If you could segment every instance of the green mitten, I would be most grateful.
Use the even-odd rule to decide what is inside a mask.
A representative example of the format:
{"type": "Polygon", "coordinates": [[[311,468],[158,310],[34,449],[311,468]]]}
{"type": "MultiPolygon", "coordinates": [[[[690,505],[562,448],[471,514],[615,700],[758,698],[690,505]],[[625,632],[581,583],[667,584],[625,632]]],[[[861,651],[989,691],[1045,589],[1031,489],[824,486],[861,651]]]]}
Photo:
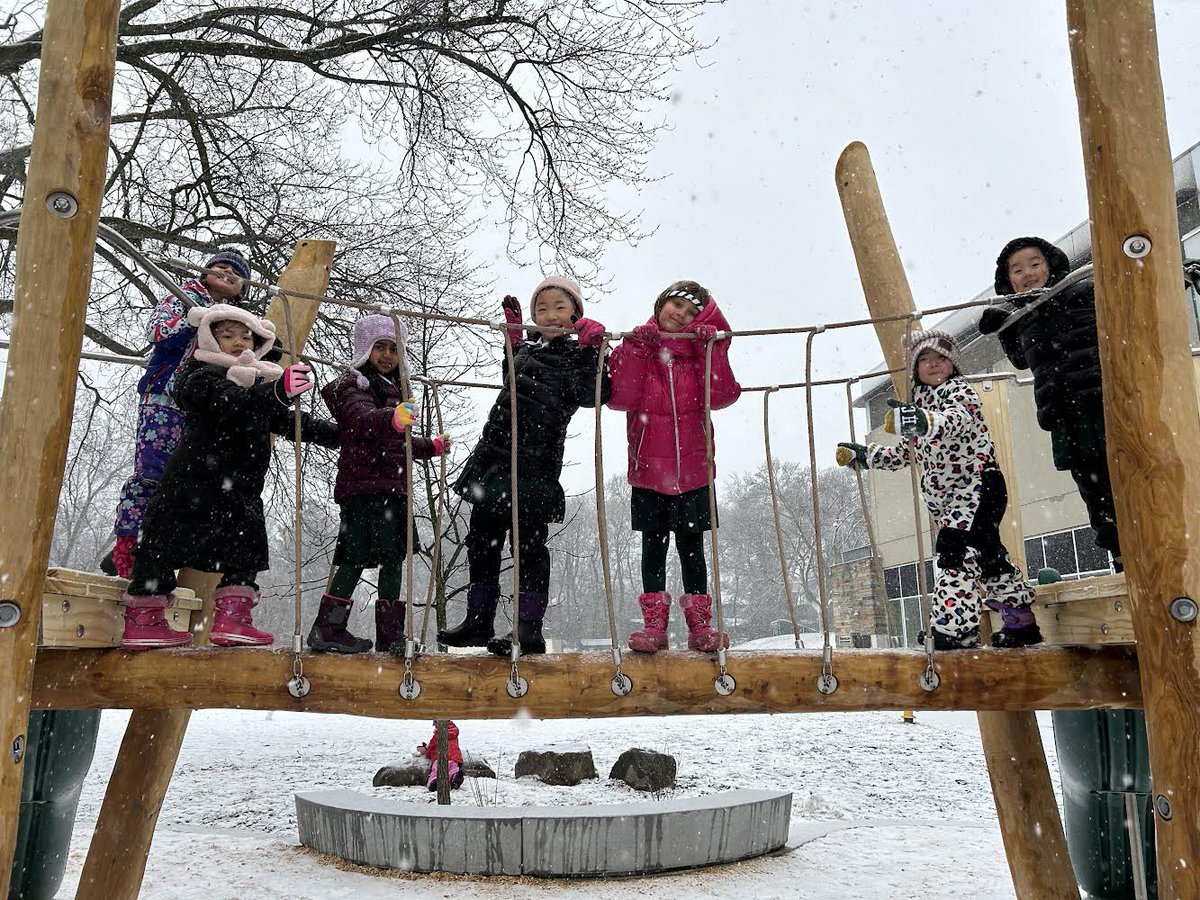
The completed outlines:
{"type": "Polygon", "coordinates": [[[898,434],[906,437],[927,435],[930,426],[928,414],[920,407],[909,405],[895,399],[887,401],[891,408],[886,412],[884,427],[885,431],[890,434],[898,434]]]}
{"type": "Polygon", "coordinates": [[[844,442],[837,444],[836,459],[839,466],[848,466],[858,469],[864,469],[868,467],[867,460],[867,446],[855,443],[844,442]]]}

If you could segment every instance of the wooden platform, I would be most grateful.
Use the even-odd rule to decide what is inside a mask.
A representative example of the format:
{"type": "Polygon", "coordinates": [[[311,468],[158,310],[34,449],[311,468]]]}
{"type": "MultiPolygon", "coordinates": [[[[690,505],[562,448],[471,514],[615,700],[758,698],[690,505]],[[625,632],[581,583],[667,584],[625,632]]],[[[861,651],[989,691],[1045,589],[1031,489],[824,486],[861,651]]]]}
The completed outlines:
{"type": "Polygon", "coordinates": [[[1096,646],[1108,644],[1133,644],[1135,639],[1125,574],[1121,573],[1036,586],[1035,612],[1046,643],[1067,646],[1096,646]]]}
{"type": "Polygon", "coordinates": [[[517,701],[507,695],[508,660],[489,656],[431,656],[418,659],[414,670],[423,690],[416,701],[402,700],[396,690],[403,676],[403,661],[384,655],[303,654],[304,674],[311,680],[311,694],[298,701],[284,689],[292,674],[292,655],[282,649],[186,649],[131,653],[119,650],[40,650],[35,664],[32,702],[35,709],[142,708],[234,708],[337,713],[400,719],[440,718],[477,719],[511,717],[520,711],[538,718],[914,709],[921,710],[1006,710],[1136,708],[1142,704],[1135,647],[959,651],[935,656],[942,685],[929,693],[918,682],[927,665],[923,653],[909,650],[857,650],[836,652],[832,665],[840,687],[827,696],[815,689],[822,662],[820,651],[730,651],[727,670],[738,681],[734,694],[723,698],[714,693],[716,667],[712,657],[687,651],[625,656],[625,671],[633,681],[633,693],[619,698],[610,691],[613,663],[607,653],[570,653],[525,658],[519,670],[529,683],[529,694],[517,701]]]}

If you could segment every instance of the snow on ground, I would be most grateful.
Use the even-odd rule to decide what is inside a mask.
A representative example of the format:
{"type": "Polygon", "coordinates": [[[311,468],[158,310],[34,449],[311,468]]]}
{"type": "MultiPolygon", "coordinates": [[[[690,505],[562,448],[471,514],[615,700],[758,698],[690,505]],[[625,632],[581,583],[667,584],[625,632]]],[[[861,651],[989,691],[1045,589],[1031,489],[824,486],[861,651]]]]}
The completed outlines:
{"type": "MultiPolygon", "coordinates": [[[[355,717],[211,710],[194,713],[158,826],[142,894],[145,898],[369,898],[398,896],[417,898],[616,898],[639,894],[649,900],[685,897],[770,898],[1013,898],[973,713],[919,713],[916,725],[904,725],[897,713],[708,716],[585,720],[460,721],[462,747],[492,763],[500,779],[471,781],[453,796],[456,803],[516,806],[654,801],[605,777],[621,751],[636,746],[673,753],[678,761],[678,787],[670,796],[695,796],[739,787],[772,788],[794,791],[790,851],[731,866],[637,879],[558,881],[378,873],[315,854],[297,845],[293,793],[341,787],[415,802],[433,802],[433,795],[419,788],[372,788],[371,779],[379,767],[407,756],[432,733],[432,723],[370,720],[355,717]],[[589,746],[601,778],[570,789],[511,776],[518,752],[551,744],[589,746]]],[[[62,897],[74,897],[79,871],[129,713],[110,710],[103,715],[95,763],[85,784],[62,897]]],[[[1048,717],[1041,725],[1052,772],[1057,777],[1048,717]]]]}

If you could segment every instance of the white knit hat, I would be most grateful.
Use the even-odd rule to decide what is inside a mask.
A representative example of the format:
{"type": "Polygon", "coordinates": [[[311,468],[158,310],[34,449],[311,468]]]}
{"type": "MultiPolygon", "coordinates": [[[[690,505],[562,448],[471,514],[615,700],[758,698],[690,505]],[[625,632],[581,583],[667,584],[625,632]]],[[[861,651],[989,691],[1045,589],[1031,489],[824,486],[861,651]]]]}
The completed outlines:
{"type": "Polygon", "coordinates": [[[926,349],[931,349],[950,360],[956,372],[961,372],[957,346],[953,338],[948,332],[937,329],[926,329],[909,332],[901,336],[901,345],[906,351],[910,377],[915,375],[916,362],[921,352],[926,349]]]}
{"type": "Polygon", "coordinates": [[[230,370],[230,379],[241,383],[247,379],[252,383],[255,377],[269,381],[277,380],[282,374],[282,368],[262,359],[274,346],[276,335],[275,325],[269,320],[260,318],[249,311],[229,304],[216,304],[209,307],[193,306],[188,311],[188,323],[197,329],[195,356],[198,360],[230,370]],[[246,326],[255,338],[255,348],[236,357],[222,351],[212,329],[215,324],[225,321],[236,321],[246,326]]]}

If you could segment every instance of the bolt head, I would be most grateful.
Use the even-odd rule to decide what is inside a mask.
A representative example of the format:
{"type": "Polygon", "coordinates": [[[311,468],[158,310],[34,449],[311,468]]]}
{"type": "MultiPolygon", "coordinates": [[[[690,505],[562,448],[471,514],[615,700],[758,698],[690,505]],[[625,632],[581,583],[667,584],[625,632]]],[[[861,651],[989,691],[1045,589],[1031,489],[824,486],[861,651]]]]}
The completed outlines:
{"type": "Polygon", "coordinates": [[[1158,815],[1165,821],[1170,820],[1173,814],[1172,806],[1166,795],[1160,794],[1156,796],[1155,804],[1155,808],[1158,815]]]}
{"type": "Polygon", "coordinates": [[[1200,608],[1192,598],[1184,596],[1174,598],[1171,602],[1169,609],[1173,618],[1182,623],[1189,623],[1195,621],[1200,612],[1200,608]]]}

